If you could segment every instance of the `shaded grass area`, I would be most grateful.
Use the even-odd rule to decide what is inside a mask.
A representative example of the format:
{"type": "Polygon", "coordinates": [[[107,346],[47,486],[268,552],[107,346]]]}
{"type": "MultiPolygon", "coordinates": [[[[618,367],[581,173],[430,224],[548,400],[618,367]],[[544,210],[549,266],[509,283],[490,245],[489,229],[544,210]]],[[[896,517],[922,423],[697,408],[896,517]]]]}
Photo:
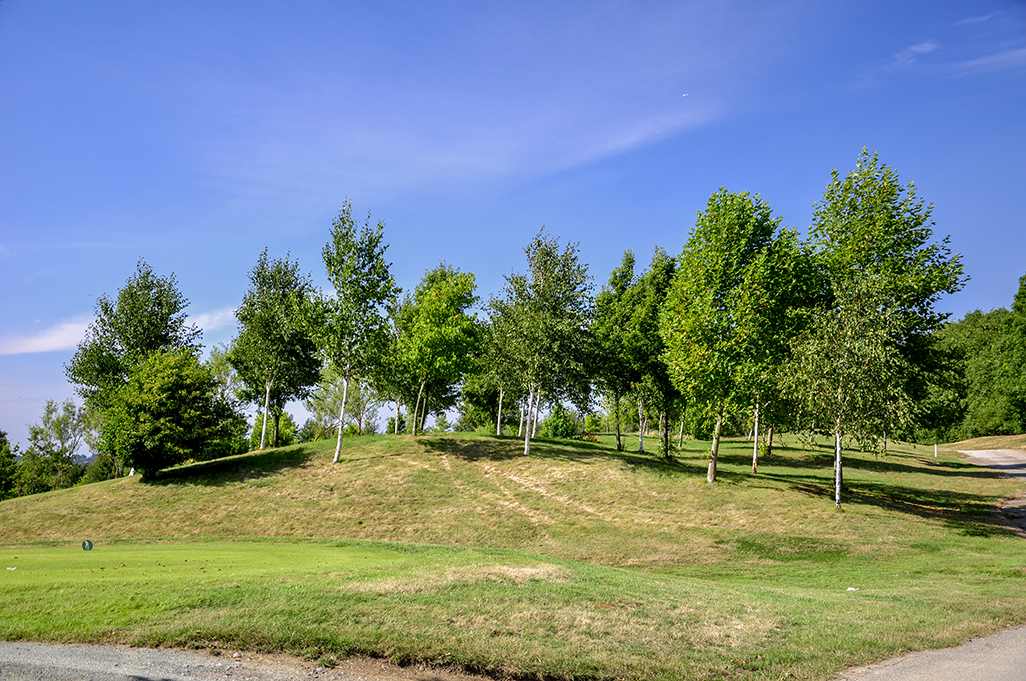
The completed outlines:
{"type": "Polygon", "coordinates": [[[527,458],[518,439],[467,435],[352,437],[338,466],[330,463],[333,443],[315,443],[180,467],[154,480],[124,479],[0,503],[0,559],[18,554],[18,571],[4,571],[0,592],[0,637],[288,651],[316,659],[360,653],[459,666],[500,676],[531,678],[779,678],[786,673],[822,679],[846,666],[925,647],[951,645],[1001,626],[1024,622],[1023,542],[1006,531],[993,505],[1017,489],[1016,481],[958,460],[955,452],[899,445],[886,457],[846,451],[846,506],[838,513],[832,505],[832,451],[786,438],[752,476],[750,443],[732,440],[721,448],[719,483],[704,483],[706,442],[689,442],[673,458],[614,452],[610,436],[595,443],[538,440],[527,458]],[[98,550],[84,553],[77,544],[89,537],[98,550]],[[148,564],[167,568],[141,575],[148,564]]]}

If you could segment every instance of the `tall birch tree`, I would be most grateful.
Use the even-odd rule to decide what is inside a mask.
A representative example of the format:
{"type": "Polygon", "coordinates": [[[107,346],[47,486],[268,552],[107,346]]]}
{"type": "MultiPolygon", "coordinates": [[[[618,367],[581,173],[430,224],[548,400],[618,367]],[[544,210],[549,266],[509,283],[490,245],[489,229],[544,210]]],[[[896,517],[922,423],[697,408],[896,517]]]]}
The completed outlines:
{"type": "Polygon", "coordinates": [[[350,381],[354,378],[364,379],[368,377],[385,352],[389,340],[386,325],[386,306],[400,292],[389,271],[391,265],[383,258],[388,245],[383,243],[384,224],[380,221],[372,229],[369,217],[360,228],[352,217],[351,204],[347,199],[332,224],[329,241],[321,251],[328,278],[334,288],[334,295],[320,300],[320,320],[314,326],[317,343],[326,362],[342,380],[343,384],[334,462],[339,460],[350,381]]]}
{"type": "Polygon", "coordinates": [[[577,243],[569,243],[563,248],[542,229],[525,249],[529,268],[527,274],[507,275],[504,295],[515,323],[516,350],[519,354],[519,364],[528,397],[527,406],[528,423],[525,432],[525,455],[530,454],[530,441],[536,428],[539,405],[545,394],[549,399],[578,398],[589,378],[588,363],[591,351],[589,332],[593,312],[592,283],[585,264],[580,262],[577,243]]]}
{"type": "Polygon", "coordinates": [[[830,285],[825,309],[817,314],[809,333],[797,341],[788,381],[805,406],[807,429],[831,432],[835,443],[835,505],[840,506],[843,487],[842,438],[850,434],[865,446],[873,445],[889,429],[911,428],[917,416],[917,406],[937,363],[932,334],[948,317],[934,308],[941,296],[959,291],[965,282],[960,255],[951,253],[947,238],[932,242],[932,206],[917,198],[914,185],[902,185],[896,172],[863,148],[854,169],[842,179],[835,169],[821,201],[815,205],[810,241],[830,285]]]}
{"type": "Polygon", "coordinates": [[[473,364],[473,354],[479,341],[479,331],[475,316],[467,311],[478,301],[474,293],[476,286],[474,276],[442,263],[437,267],[427,272],[400,316],[401,333],[397,349],[417,382],[417,396],[414,406],[412,419],[413,435],[419,432],[428,413],[439,412],[455,403],[454,388],[473,364]]]}
{"type": "Polygon", "coordinates": [[[773,217],[768,203],[755,194],[729,192],[723,188],[709,198],[705,212],[701,212],[678,261],[678,268],[662,311],[660,328],[665,346],[664,356],[672,380],[689,399],[703,406],[716,419],[706,479],[711,483],[716,480],[718,452],[724,416],[738,407],[745,395],[745,358],[752,351],[747,327],[752,323],[745,316],[759,313],[757,307],[745,303],[748,292],[779,227],[780,219],[773,217]]]}
{"type": "Polygon", "coordinates": [[[238,393],[245,401],[263,405],[263,424],[260,442],[261,450],[266,446],[267,425],[273,406],[279,414],[289,400],[306,398],[319,378],[321,364],[310,331],[314,290],[309,278],[300,272],[298,263],[287,258],[270,260],[265,249],[249,276],[251,285],[236,313],[240,329],[230,348],[229,361],[244,386],[238,393]]]}
{"type": "Polygon", "coordinates": [[[596,348],[595,361],[592,371],[601,390],[610,398],[615,424],[617,452],[624,449],[621,437],[621,419],[620,406],[624,397],[639,380],[638,373],[631,358],[627,343],[632,312],[627,300],[629,292],[636,283],[634,271],[635,257],[632,251],[626,250],[622,258],[621,264],[611,272],[608,282],[596,296],[594,318],[592,330],[596,348]]]}
{"type": "MultiPolygon", "coordinates": [[[[660,315],[676,269],[675,262],[662,248],[656,247],[650,266],[627,292],[624,301],[629,313],[626,329],[625,347],[637,378],[634,386],[639,398],[640,406],[645,399],[659,416],[660,445],[663,456],[669,456],[669,417],[671,408],[678,395],[664,360],[665,344],[660,332],[660,315]]],[[[639,406],[639,420],[643,411],[639,406]]]]}

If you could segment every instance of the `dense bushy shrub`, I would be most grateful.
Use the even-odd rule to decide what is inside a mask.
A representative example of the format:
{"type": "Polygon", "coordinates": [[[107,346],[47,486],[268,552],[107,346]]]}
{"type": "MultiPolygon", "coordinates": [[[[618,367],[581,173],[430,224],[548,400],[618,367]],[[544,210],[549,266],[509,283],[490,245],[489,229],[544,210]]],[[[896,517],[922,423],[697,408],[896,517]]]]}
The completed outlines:
{"type": "Polygon", "coordinates": [[[565,409],[562,404],[557,402],[553,409],[551,414],[543,421],[541,431],[542,437],[557,438],[572,438],[579,434],[581,429],[579,421],[570,412],[565,409]]]}

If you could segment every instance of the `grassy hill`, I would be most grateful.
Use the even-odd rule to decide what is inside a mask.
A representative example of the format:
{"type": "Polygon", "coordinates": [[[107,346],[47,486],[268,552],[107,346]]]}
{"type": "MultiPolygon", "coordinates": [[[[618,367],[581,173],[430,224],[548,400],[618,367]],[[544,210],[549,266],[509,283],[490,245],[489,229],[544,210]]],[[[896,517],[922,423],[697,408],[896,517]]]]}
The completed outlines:
{"type": "Polygon", "coordinates": [[[329,661],[335,655],[364,653],[525,678],[779,678],[785,673],[822,679],[846,666],[924,647],[941,646],[1026,620],[1022,542],[994,509],[1019,483],[959,461],[954,450],[900,446],[885,457],[846,451],[847,502],[841,513],[832,508],[832,451],[784,440],[752,476],[749,442],[728,442],[721,454],[720,482],[704,482],[706,443],[690,442],[672,459],[614,452],[610,442],[538,441],[527,458],[515,439],[462,435],[352,437],[339,464],[331,465],[331,442],[303,445],[182,467],[155,481],[123,479],[0,503],[0,556],[18,554],[20,572],[9,570],[0,586],[0,611],[16,614],[0,623],[0,637],[283,650],[329,661]],[[98,546],[92,553],[77,548],[88,537],[98,546]]]}
{"type": "Polygon", "coordinates": [[[1015,449],[1026,450],[1026,434],[1022,435],[998,436],[988,436],[975,438],[954,443],[948,446],[953,449],[967,451],[974,450],[1015,449]]]}

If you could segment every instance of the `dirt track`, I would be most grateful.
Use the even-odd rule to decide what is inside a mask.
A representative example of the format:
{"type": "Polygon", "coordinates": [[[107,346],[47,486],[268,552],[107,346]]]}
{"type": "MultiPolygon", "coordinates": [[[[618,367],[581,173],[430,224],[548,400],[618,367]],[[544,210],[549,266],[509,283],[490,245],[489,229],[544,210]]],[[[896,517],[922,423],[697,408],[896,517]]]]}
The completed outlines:
{"type": "Polygon", "coordinates": [[[422,668],[401,668],[386,662],[363,658],[343,660],[335,668],[327,669],[291,657],[242,653],[235,657],[226,653],[218,657],[204,652],[164,649],[142,649],[123,646],[99,646],[72,644],[50,644],[19,642],[0,642],[0,680],[5,681],[343,681],[486,681],[479,677],[422,668]]]}

